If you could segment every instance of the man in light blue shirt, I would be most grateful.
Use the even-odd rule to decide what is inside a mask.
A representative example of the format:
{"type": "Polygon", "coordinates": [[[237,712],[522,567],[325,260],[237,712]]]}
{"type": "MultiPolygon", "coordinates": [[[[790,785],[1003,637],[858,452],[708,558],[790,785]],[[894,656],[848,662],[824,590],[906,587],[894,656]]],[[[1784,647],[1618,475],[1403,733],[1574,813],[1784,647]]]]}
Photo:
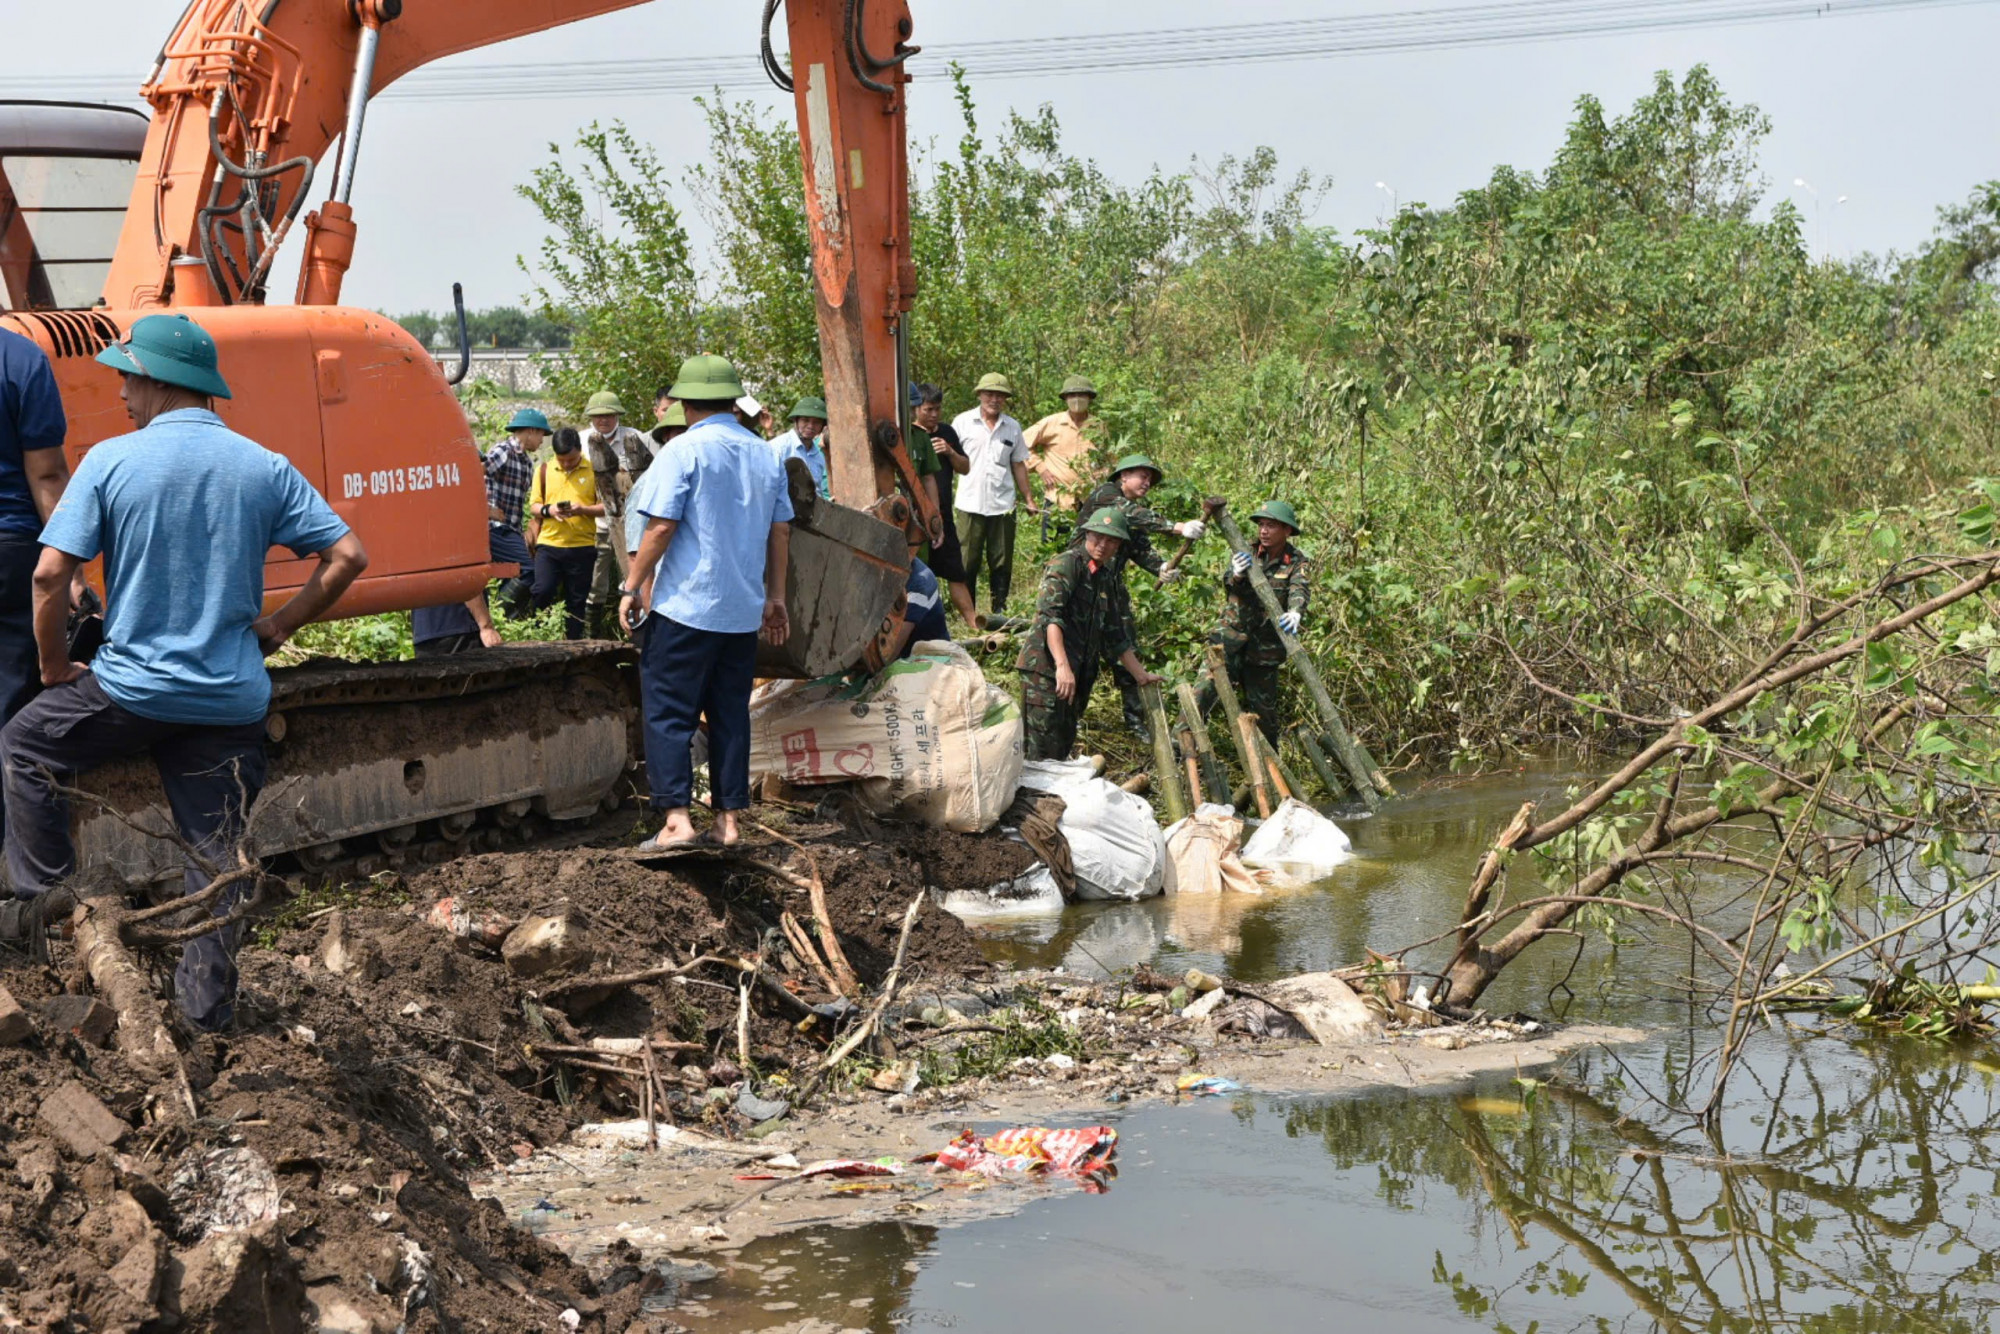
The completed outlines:
{"type": "Polygon", "coordinates": [[[657,456],[628,501],[629,510],[645,516],[646,529],[630,564],[620,608],[621,621],[641,642],[641,679],[647,770],[654,809],[664,816],[663,828],[644,846],[656,848],[689,843],[697,838],[691,822],[692,744],[700,719],[707,720],[710,790],[717,820],[709,838],[728,845],[740,837],[737,814],[749,807],[749,702],[758,634],[779,645],[790,635],[785,581],[792,509],[783,466],[769,444],[737,422],[732,405],[744,394],[734,365],[717,355],[686,359],[670,393],[684,410],[689,429],[657,456]],[[649,613],[641,598],[651,585],[649,613]]]}
{"type": "MultiPolygon", "coordinates": [[[[183,315],[153,315],[135,322],[126,340],[106,348],[96,359],[123,374],[122,396],[138,431],[100,443],[87,453],[41,534],[42,551],[34,576],[34,618],[43,692],[0,731],[0,771],[10,812],[4,852],[16,895],[36,897],[75,870],[65,789],[82,773],[116,759],[149,751],[157,765],[176,826],[192,851],[185,877],[189,894],[205,890],[220,870],[233,869],[246,820],[264,781],[263,725],[272,687],[263,662],[302,625],[330,608],[368,562],[359,541],[290,462],[227,429],[211,401],[230,396],[209,334],[183,315]],[[89,666],[69,660],[65,634],[77,566],[102,554],[107,605],[104,644],[89,666]],[[264,559],[274,544],[319,562],[298,592],[274,612],[264,614],[264,559]]],[[[234,999],[233,927],[187,944],[176,978],[176,1002],[198,1027],[220,1029],[230,1021],[234,999]]],[[[248,884],[214,903],[212,914],[226,917],[248,884]]]]}
{"type": "Polygon", "coordinates": [[[770,442],[781,465],[790,458],[797,458],[804,462],[813,477],[817,493],[824,498],[830,495],[830,476],[824,441],[828,410],[823,398],[810,396],[800,400],[791,413],[791,428],[770,442]]]}

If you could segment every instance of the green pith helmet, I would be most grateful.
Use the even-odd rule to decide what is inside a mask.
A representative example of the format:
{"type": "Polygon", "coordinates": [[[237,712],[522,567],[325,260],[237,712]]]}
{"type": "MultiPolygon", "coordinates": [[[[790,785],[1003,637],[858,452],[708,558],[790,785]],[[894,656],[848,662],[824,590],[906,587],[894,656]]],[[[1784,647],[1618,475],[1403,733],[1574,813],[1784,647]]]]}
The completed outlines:
{"type": "Polygon", "coordinates": [[[1289,503],[1275,499],[1266,502],[1251,514],[1251,520],[1269,519],[1285,525],[1296,535],[1301,529],[1301,524],[1295,511],[1289,503]]]}
{"type": "Polygon", "coordinates": [[[1098,392],[1087,377],[1073,375],[1065,379],[1058,396],[1065,398],[1078,393],[1096,397],[1098,392]]]}
{"type": "Polygon", "coordinates": [[[183,314],[147,316],[135,322],[124,340],[108,345],[94,359],[125,374],[132,374],[217,398],[230,399],[231,391],[219,372],[215,341],[207,331],[183,314]]]}
{"type": "Polygon", "coordinates": [[[798,401],[790,414],[790,419],[812,418],[824,421],[828,419],[828,409],[824,400],[816,396],[807,396],[798,401]]]}
{"type": "Polygon", "coordinates": [[[1000,393],[1009,397],[1014,396],[1014,391],[1007,377],[996,372],[983,375],[975,387],[975,394],[991,391],[1000,393]]]}
{"type": "Polygon", "coordinates": [[[1119,458],[1113,467],[1112,473],[1114,477],[1130,469],[1141,468],[1149,470],[1153,476],[1153,484],[1157,485],[1164,480],[1164,471],[1158,464],[1143,453],[1132,453],[1119,458]]]}
{"type": "Polygon", "coordinates": [[[1107,506],[1096,510],[1082,526],[1083,531],[1112,537],[1128,542],[1132,536],[1125,516],[1115,507],[1107,506]]]}
{"type": "Polygon", "coordinates": [[[616,394],[610,391],[600,391],[591,395],[588,401],[585,416],[590,417],[605,415],[623,415],[625,410],[616,394]]]}
{"type": "Polygon", "coordinates": [[[685,411],[679,402],[672,403],[666,412],[647,434],[657,444],[665,444],[667,437],[667,432],[671,430],[685,430],[687,426],[685,411]]]}
{"type": "Polygon", "coordinates": [[[709,354],[688,357],[681,365],[676,379],[667,395],[680,402],[712,403],[717,402],[732,403],[745,394],[737,368],[725,357],[709,354]]]}
{"type": "Polygon", "coordinates": [[[515,412],[505,428],[510,432],[525,429],[535,429],[547,434],[552,431],[548,418],[539,410],[524,408],[515,412]]]}

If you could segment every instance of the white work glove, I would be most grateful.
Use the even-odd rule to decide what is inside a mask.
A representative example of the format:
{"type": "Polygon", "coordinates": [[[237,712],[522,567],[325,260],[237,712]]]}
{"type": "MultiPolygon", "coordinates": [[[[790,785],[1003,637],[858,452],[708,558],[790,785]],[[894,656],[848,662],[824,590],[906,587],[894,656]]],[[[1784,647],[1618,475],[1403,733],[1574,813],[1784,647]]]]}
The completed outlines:
{"type": "Polygon", "coordinates": [[[1293,610],[1281,614],[1278,623],[1281,629],[1288,635],[1297,636],[1301,623],[1301,614],[1293,610]]]}
{"type": "Polygon", "coordinates": [[[1251,556],[1248,551],[1234,553],[1230,562],[1230,572],[1232,577],[1240,578],[1247,574],[1251,564],[1251,556]]]}
{"type": "Polygon", "coordinates": [[[1169,568],[1162,571],[1158,578],[1158,582],[1162,585],[1174,584],[1183,578],[1182,571],[1177,568],[1169,568]]]}
{"type": "Polygon", "coordinates": [[[1199,541],[1206,533],[1206,524],[1200,520],[1193,520],[1179,524],[1176,529],[1177,534],[1184,539],[1190,541],[1199,541]]]}

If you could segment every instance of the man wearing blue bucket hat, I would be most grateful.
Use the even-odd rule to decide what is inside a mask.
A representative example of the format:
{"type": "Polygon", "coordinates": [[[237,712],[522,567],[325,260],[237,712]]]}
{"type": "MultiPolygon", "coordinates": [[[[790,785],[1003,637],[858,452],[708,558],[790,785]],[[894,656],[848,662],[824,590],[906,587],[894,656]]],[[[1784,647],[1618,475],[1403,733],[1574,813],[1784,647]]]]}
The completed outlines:
{"type": "MultiPolygon", "coordinates": [[[[123,375],[122,396],[137,431],[99,443],[85,455],[41,535],[43,549],[34,575],[34,616],[43,692],[0,731],[0,772],[10,813],[4,851],[14,892],[35,898],[76,870],[66,792],[84,772],[121,758],[150,752],[160,775],[173,819],[191,855],[184,877],[189,894],[205,890],[219,868],[230,868],[265,776],[264,721],[272,687],[263,661],[303,625],[329,609],[368,563],[360,542],[288,460],[229,430],[211,403],[230,397],[210,335],[184,314],[145,316],[96,359],[123,375]],[[106,610],[103,646],[88,666],[69,660],[66,632],[75,570],[100,555],[104,560],[106,610]],[[274,545],[319,562],[299,590],[276,611],[263,613],[265,556],[274,545]]],[[[235,986],[233,926],[188,943],[174,980],[177,1004],[197,1027],[220,1030],[231,1020],[235,986]]],[[[227,915],[248,885],[215,901],[213,915],[227,915]]]]}

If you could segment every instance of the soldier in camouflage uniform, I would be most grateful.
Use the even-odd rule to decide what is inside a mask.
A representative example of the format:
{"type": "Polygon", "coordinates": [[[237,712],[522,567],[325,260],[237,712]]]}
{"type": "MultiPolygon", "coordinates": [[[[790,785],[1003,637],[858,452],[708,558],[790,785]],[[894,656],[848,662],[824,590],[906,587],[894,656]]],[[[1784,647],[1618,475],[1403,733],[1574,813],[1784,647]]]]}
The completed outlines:
{"type": "MultiPolygon", "coordinates": [[[[1285,501],[1271,500],[1251,514],[1259,529],[1253,551],[1233,555],[1224,583],[1226,602],[1221,620],[1209,641],[1222,646],[1228,674],[1246,712],[1257,713],[1262,730],[1275,747],[1284,726],[1279,671],[1286,656],[1282,642],[1250,580],[1249,572],[1253,559],[1271,585],[1283,612],[1280,622],[1286,633],[1296,636],[1310,600],[1311,561],[1290,543],[1300,528],[1295,510],[1285,501]]],[[[1214,702],[1214,686],[1204,685],[1199,699],[1205,717],[1214,702]]]]}
{"type": "Polygon", "coordinates": [[[1026,756],[1030,759],[1069,759],[1101,663],[1118,662],[1141,685],[1161,679],[1145,669],[1136,654],[1129,604],[1116,558],[1132,534],[1122,514],[1107,506],[1091,514],[1082,526],[1083,542],[1048,561],[1042,579],[1033,626],[1024,641],[1017,667],[1022,676],[1026,756]]]}
{"type": "MultiPolygon", "coordinates": [[[[1132,535],[1122,546],[1114,562],[1122,590],[1125,566],[1135,564],[1165,584],[1181,578],[1179,570],[1166,570],[1164,560],[1151,544],[1152,534],[1169,534],[1196,541],[1205,533],[1205,525],[1200,519],[1177,524],[1167,520],[1143,503],[1147,493],[1163,479],[1163,470],[1145,454],[1133,453],[1118,459],[1110,475],[1088,494],[1078,515],[1091,515],[1109,506],[1122,514],[1132,535]]],[[[1120,665],[1113,672],[1121,692],[1125,725],[1145,743],[1151,740],[1147,714],[1136,684],[1120,665]]],[[[1085,534],[1080,527],[1071,543],[1072,549],[1081,546],[1085,534]]]]}

